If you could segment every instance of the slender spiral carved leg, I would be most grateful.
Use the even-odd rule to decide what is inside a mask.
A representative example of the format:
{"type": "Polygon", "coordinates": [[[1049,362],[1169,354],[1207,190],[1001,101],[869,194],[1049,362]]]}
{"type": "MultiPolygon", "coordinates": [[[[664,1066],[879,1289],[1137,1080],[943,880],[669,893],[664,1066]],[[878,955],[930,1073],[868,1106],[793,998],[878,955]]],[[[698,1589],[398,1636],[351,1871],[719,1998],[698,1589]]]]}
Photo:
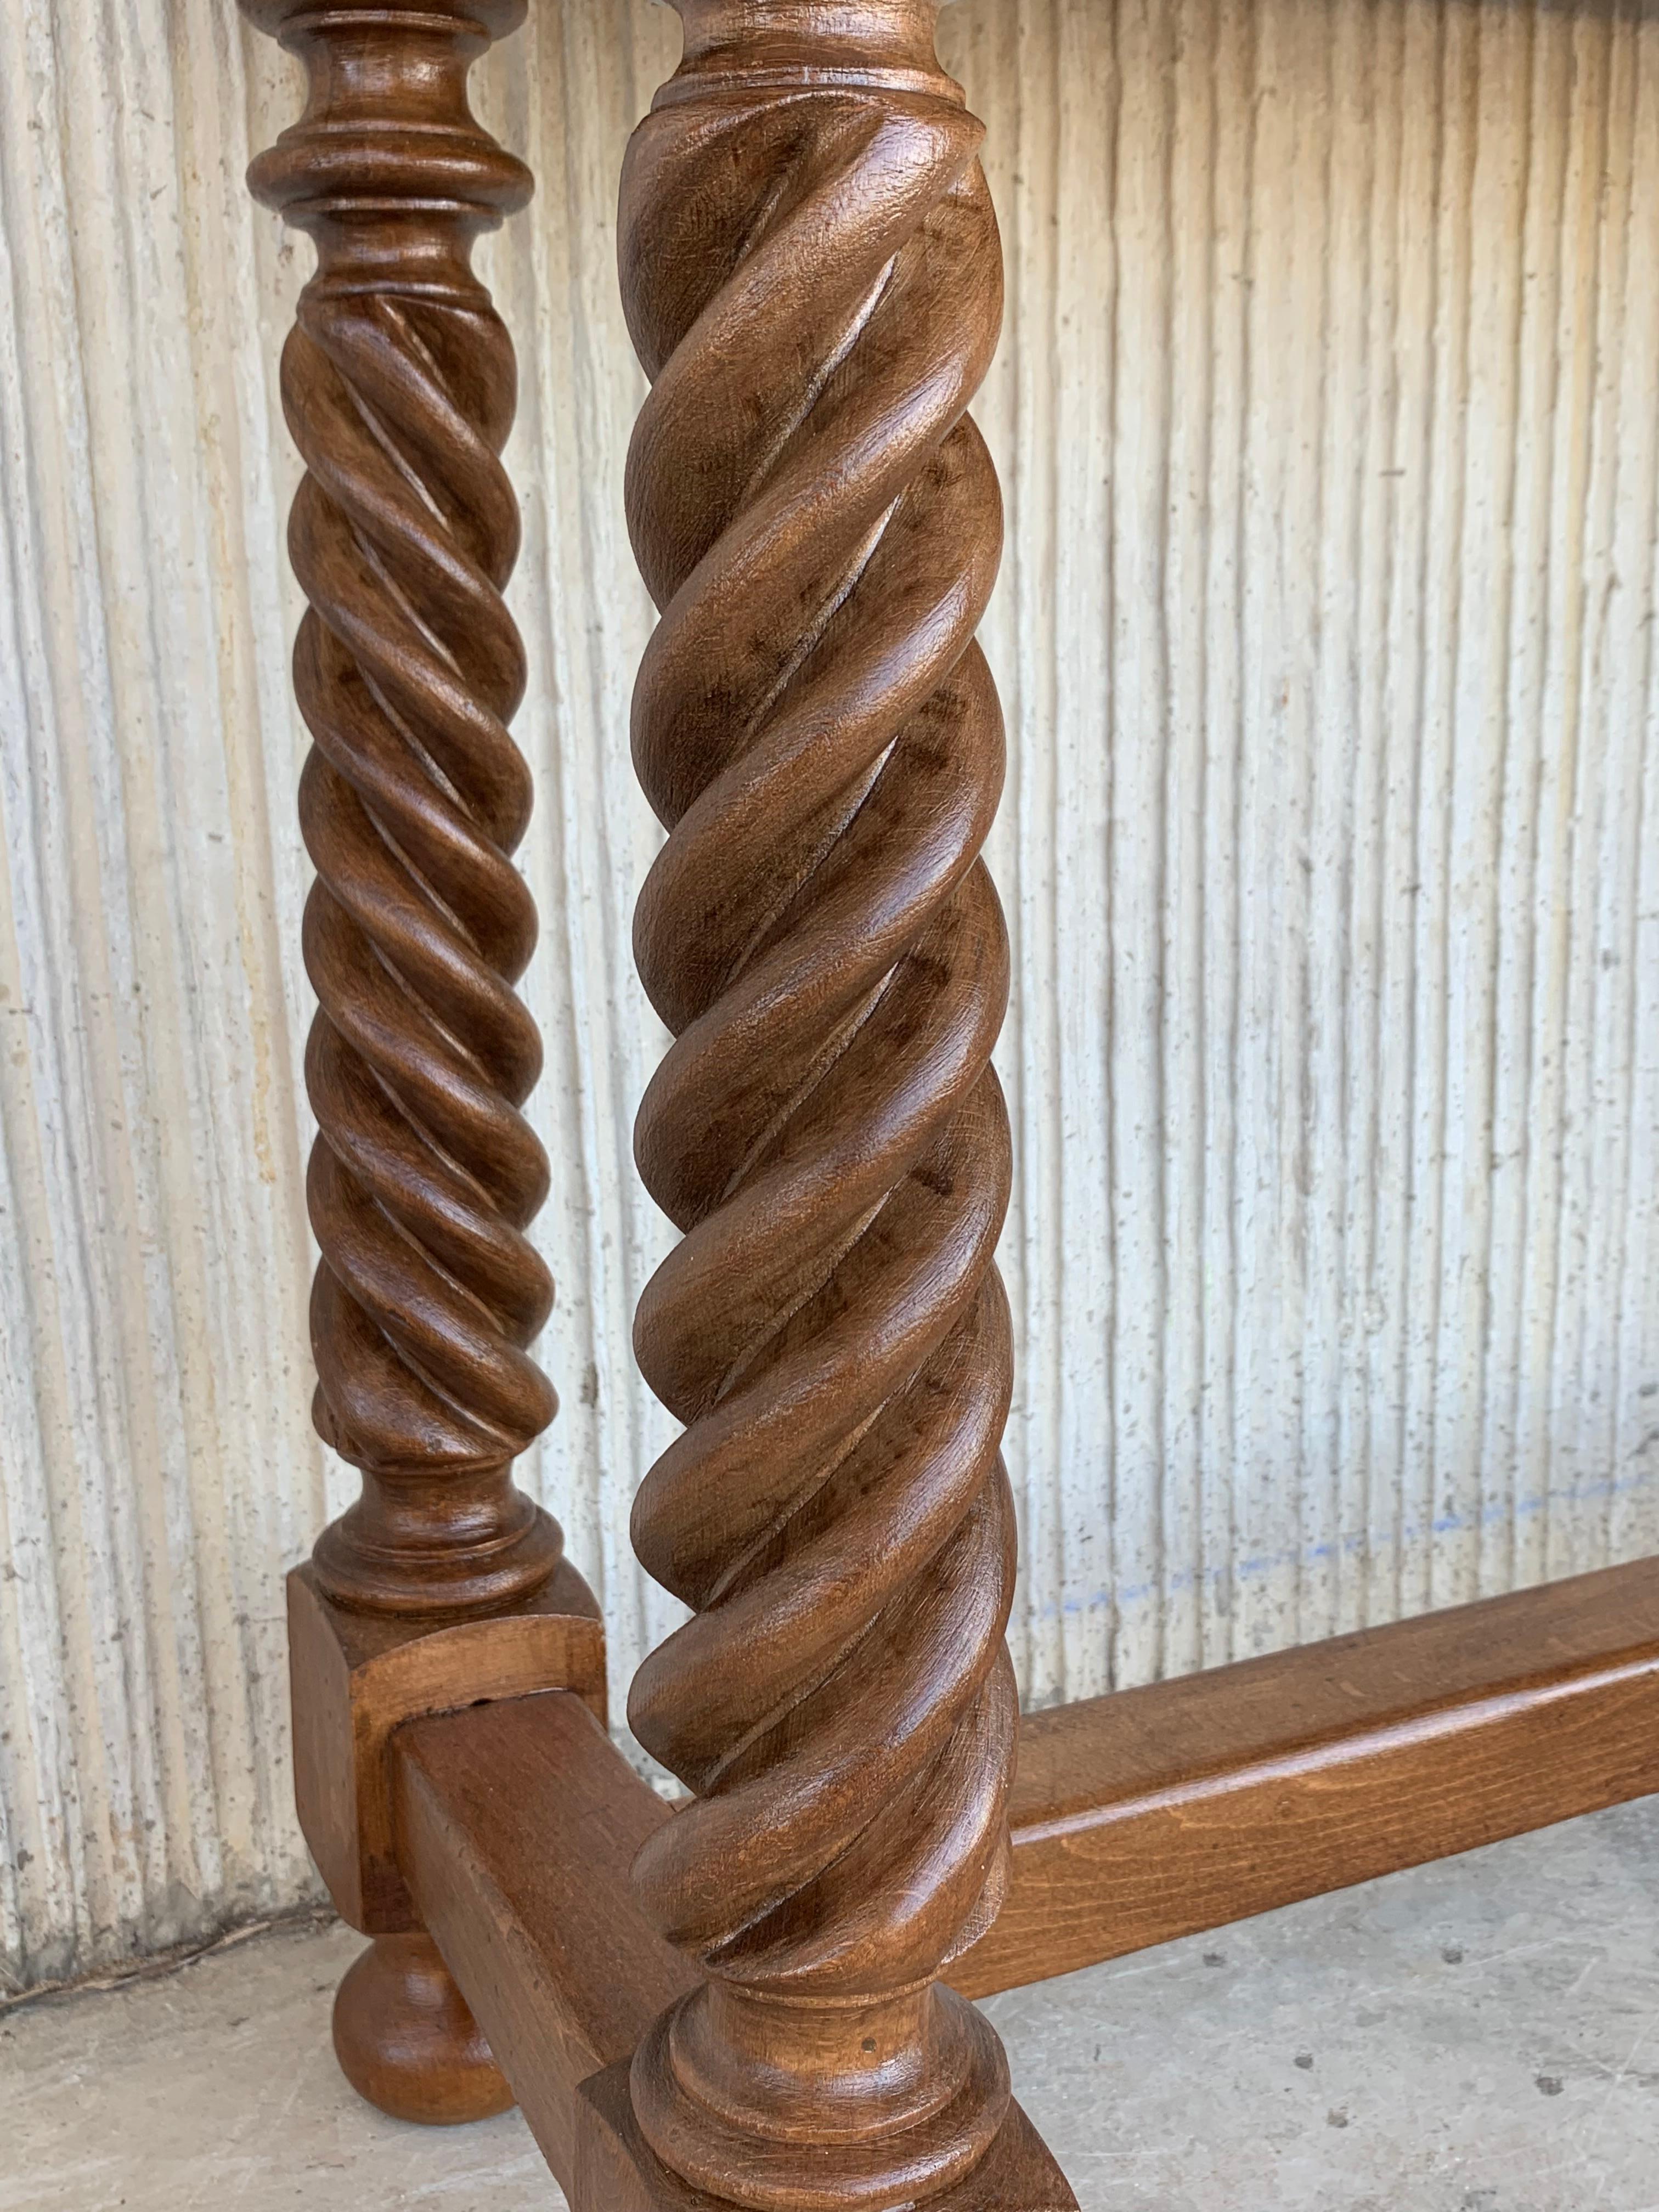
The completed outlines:
{"type": "Polygon", "coordinates": [[[525,0],[242,0],[246,14],[301,57],[310,78],[306,114],[252,165],[252,191],[315,238],[319,259],[282,360],[283,407],[307,470],[290,519],[291,559],[309,603],[294,654],[296,696],[313,740],[300,790],[301,823],[318,876],[305,914],[304,956],[320,1005],[307,1047],[307,1084],[320,1130],[307,1177],[311,1218],[322,1250],[311,1303],[319,1431],[362,1473],[362,1493],[289,1583],[300,1811],[341,1910],[377,1940],[342,1984],[335,2036],[343,2067],[366,2096],[398,2116],[452,2121],[503,2109],[513,2097],[434,1943],[416,1927],[388,1830],[387,1744],[394,1719],[412,1717],[415,1674],[376,1673],[392,1648],[441,1631],[444,1651],[424,1669],[433,1703],[569,1681],[556,1614],[587,1599],[562,1558],[559,1528],[513,1485],[510,1464],[553,1417],[554,1393],[526,1349],[549,1312],[552,1285],[526,1232],[548,1186],[546,1158],[520,1110],[540,1068],[539,1036],[514,988],[533,949],[537,916],[512,857],[530,818],[530,777],[507,729],[525,684],[524,652],[501,595],[518,548],[517,505],[500,459],[516,403],[512,344],[469,263],[473,238],[529,198],[529,173],[477,125],[465,97],[471,62],[523,17],[525,0]],[[509,1607],[546,1636],[489,1645],[509,1607]]]}
{"type": "Polygon", "coordinates": [[[518,549],[517,502],[498,457],[514,413],[512,344],[467,259],[473,235],[528,198],[530,177],[471,117],[465,87],[471,59],[523,15],[523,0],[434,0],[418,9],[244,0],[247,14],[302,55],[312,74],[307,114],[252,166],[254,192],[315,236],[319,259],[283,357],[284,411],[307,469],[290,518],[290,555],[310,604],[295,646],[295,692],[314,742],[301,787],[301,823],[319,875],[305,916],[305,958],[320,1003],[307,1054],[307,1085],[320,1128],[307,1186],[321,1255],[312,1307],[319,1432],[362,1472],[362,1498],[319,1542],[315,1570],[331,1596],[374,1611],[433,1613],[498,1603],[537,1589],[559,1562],[559,1532],[511,1483],[510,1464],[553,1416],[551,1386],[525,1349],[547,1317],[552,1285],[525,1231],[547,1190],[546,1158],[520,1110],[541,1065],[537,1027],[513,989],[536,939],[535,908],[510,858],[530,818],[530,777],[507,729],[524,686],[524,650],[501,595],[518,549]]]}
{"type": "Polygon", "coordinates": [[[686,1427],[640,1491],[634,1538],[647,1568],[696,1610],[635,1677],[632,1726],[696,1798],[640,1855],[635,1879],[647,1911],[710,1977],[639,2049],[632,2076],[637,2124],[662,2162],[696,2186],[757,2208],[895,2204],[944,2191],[981,2160],[1008,2109],[1007,2069],[995,2033],[935,1978],[998,1910],[1018,1701],[1004,1638],[1014,1573],[1014,1514],[998,1449],[1012,1389],[1010,1318],[993,1257],[1010,1189],[1009,1126],[989,1059],[1007,996],[1006,931],[981,852],[1003,780],[1001,714],[975,633],[1000,556],[1000,496],[985,445],[965,412],[995,347],[1001,304],[1000,246],[971,118],[933,52],[937,0],[814,7],[792,0],[681,0],[686,58],[631,142],[623,183],[621,264],[630,331],[653,386],[629,456],[629,515],[640,565],[662,614],[635,695],[634,757],[669,839],[640,900],[635,942],[645,987],[677,1039],[644,1099],[635,1141],[641,1173],[684,1236],[641,1301],[635,1346],[651,1385],[686,1427]]]}

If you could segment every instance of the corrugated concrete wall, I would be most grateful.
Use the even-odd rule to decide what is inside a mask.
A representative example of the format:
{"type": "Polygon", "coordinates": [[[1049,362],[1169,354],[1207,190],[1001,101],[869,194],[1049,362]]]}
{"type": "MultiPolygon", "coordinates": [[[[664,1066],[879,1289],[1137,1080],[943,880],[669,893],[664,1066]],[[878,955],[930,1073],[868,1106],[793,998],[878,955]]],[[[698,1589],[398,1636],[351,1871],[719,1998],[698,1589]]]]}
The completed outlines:
{"type": "MultiPolygon", "coordinates": [[[[1001,1053],[1022,1164],[1004,1257],[1019,1328],[1020,1385],[1008,1443],[1026,1538],[1014,1647],[1030,1698],[1073,1697],[1659,1547],[1659,860],[1654,582],[1659,317],[1659,21],[1638,9],[1450,0],[967,0],[946,16],[945,51],[983,116],[1010,261],[1010,330],[981,410],[1009,492],[1009,560],[986,639],[1009,706],[1013,766],[994,856],[1013,929],[1017,999],[1001,1053]]],[[[13,0],[0,15],[0,1948],[14,1983],[86,1969],[300,1895],[309,1876],[289,1808],[280,1577],[343,1491],[307,1428],[298,848],[282,517],[295,477],[274,392],[275,360],[307,257],[244,198],[244,162],[295,111],[290,66],[215,0],[13,0]]],[[[562,1291],[544,1348],[565,1407],[531,1472],[608,1604],[618,1685],[668,1616],[629,1559],[629,1494],[665,1430],[630,1370],[629,1315],[663,1237],[629,1170],[630,1112],[659,1048],[629,968],[629,909],[653,841],[626,760],[626,696],[647,622],[620,523],[623,453],[639,393],[614,293],[612,202],[624,132],[672,58],[673,21],[640,0],[536,0],[532,27],[484,72],[480,111],[537,168],[540,198],[487,257],[524,360],[515,467],[528,528],[514,598],[533,665],[520,731],[542,794],[526,860],[546,924],[529,988],[550,1045],[537,1110],[556,1167],[542,1231],[562,1291]]]]}

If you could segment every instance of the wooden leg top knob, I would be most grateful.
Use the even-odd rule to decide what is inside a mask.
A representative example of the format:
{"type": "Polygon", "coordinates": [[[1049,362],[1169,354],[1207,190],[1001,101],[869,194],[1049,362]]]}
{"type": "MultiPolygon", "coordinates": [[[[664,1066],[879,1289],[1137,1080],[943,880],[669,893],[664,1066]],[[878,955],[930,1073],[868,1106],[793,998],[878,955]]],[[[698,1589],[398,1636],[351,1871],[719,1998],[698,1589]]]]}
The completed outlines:
{"type": "Polygon", "coordinates": [[[480,2120],[508,2110],[516,2100],[470,2009],[430,1937],[419,1932],[378,1937],[360,1956],[341,1982],[333,2009],[332,2032],[335,2053],[349,2082],[367,2101],[394,2118],[430,2125],[449,2125],[480,2120]]]}

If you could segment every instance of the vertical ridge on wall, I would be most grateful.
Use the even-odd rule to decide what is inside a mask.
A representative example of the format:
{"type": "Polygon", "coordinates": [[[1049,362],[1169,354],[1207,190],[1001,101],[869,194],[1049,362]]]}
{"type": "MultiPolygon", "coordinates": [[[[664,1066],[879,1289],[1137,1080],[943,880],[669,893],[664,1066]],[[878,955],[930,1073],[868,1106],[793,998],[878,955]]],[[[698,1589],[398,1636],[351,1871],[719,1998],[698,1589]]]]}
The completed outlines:
{"type": "MultiPolygon", "coordinates": [[[[1625,475],[1613,519],[1613,568],[1619,582],[1608,602],[1607,635],[1608,665],[1619,672],[1619,707],[1643,734],[1623,772],[1622,801],[1629,837],[1627,906],[1606,918],[1618,939],[1613,972],[1622,976],[1622,1027],[1610,1022],[1608,1086],[1617,1101],[1620,1053],[1624,1054],[1624,1151],[1626,1196],[1623,1266],[1614,1290],[1618,1308],[1617,1380],[1612,1412],[1613,1462],[1617,1468],[1641,1465],[1659,1438],[1659,1392],[1653,1387],[1659,1352],[1650,1286],[1659,1251],[1659,1031],[1656,1027],[1659,905],[1659,653],[1656,646],[1654,609],[1659,599],[1659,433],[1650,401],[1659,384],[1659,288],[1646,280],[1645,252],[1654,219],[1652,168],[1659,155],[1659,78],[1649,65],[1638,15],[1621,21],[1615,81],[1629,164],[1624,302],[1627,319],[1618,355],[1620,441],[1625,475]]],[[[1640,1492],[1632,1485],[1608,1495],[1606,1540],[1611,1555],[1625,1556],[1651,1543],[1640,1492]]]]}
{"type": "MultiPolygon", "coordinates": [[[[1028,1700],[1069,1698],[1659,1548],[1659,20],[1638,0],[957,0],[942,41],[979,114],[1007,249],[1007,332],[979,407],[1007,498],[1007,558],[985,633],[1010,722],[1009,784],[990,854],[1010,917],[1014,996],[1000,1054],[1019,1154],[1004,1254],[1019,1371],[1006,1447],[1025,1547],[1012,1639],[1028,1700]]],[[[310,1877],[289,1808],[281,1577],[348,1488],[309,1433],[300,916],[307,873],[293,816],[302,750],[285,664],[298,610],[281,538],[297,470],[275,395],[277,349],[310,256],[247,201],[242,168],[295,112],[296,71],[223,8],[198,21],[176,0],[19,0],[0,23],[0,1970],[15,1984],[100,1966],[301,1896],[310,1877]]],[[[675,21],[644,0],[542,0],[478,75],[479,113],[537,172],[535,205],[480,251],[520,353],[521,409],[508,459],[526,524],[513,599],[532,665],[519,730],[539,793],[525,862],[544,922],[526,988],[548,1044],[534,1111],[554,1167],[540,1233],[559,1287],[543,1352],[563,1405],[527,1471],[606,1603],[617,1692],[675,1610],[637,1571],[627,1539],[632,1489],[668,1431],[630,1357],[633,1307],[667,1239],[631,1167],[633,1112],[663,1042],[632,971],[630,909],[658,839],[629,764],[628,695],[651,617],[624,539],[622,468],[641,388],[616,295],[614,202],[625,134],[674,61],[675,21]]]]}
{"type": "MultiPolygon", "coordinates": [[[[284,1664],[271,1566],[310,1517],[314,1456],[291,1405],[305,1323],[289,1257],[301,1249],[282,973],[258,906],[270,894],[269,852],[241,846],[263,766],[251,634],[222,604],[222,586],[276,603],[276,544],[261,544],[254,576],[226,576],[214,526],[244,501],[221,464],[240,426],[202,434],[220,298],[192,314],[216,279],[201,259],[209,209],[180,195],[180,177],[220,173],[158,9],[13,13],[0,184],[9,280],[0,372],[7,459],[8,610],[16,631],[3,732],[7,930],[0,951],[10,1045],[3,1109],[15,1255],[0,1294],[15,1420],[7,1420],[6,1844],[0,1894],[9,1954],[36,1975],[77,1965],[130,1930],[176,1941],[293,1890],[304,1869],[287,1800],[284,1664]],[[70,127],[102,106],[109,129],[70,127]]],[[[250,260],[252,227],[238,208],[231,266],[250,260]]]]}
{"type": "Polygon", "coordinates": [[[1656,239],[1652,23],[1633,10],[1190,4],[1146,14],[1126,0],[1106,12],[1023,10],[1019,55],[994,73],[975,13],[957,19],[960,73],[990,102],[994,185],[1012,223],[1016,409],[992,426],[1009,471],[1012,557],[1053,543],[1055,568],[992,646],[1012,684],[1019,1004],[1006,1055],[1017,1096],[1058,1088],[1060,1104],[1022,1119],[1029,1153],[1010,1233],[1023,1264],[1024,1379],[1011,1434],[1030,1536],[1021,1632],[1028,1694],[1067,1696],[1594,1565],[1652,1541],[1652,1246],[1645,1190],[1654,1110],[1640,1065],[1642,813],[1652,730],[1653,506],[1649,365],[1651,305],[1624,276],[1656,239]],[[1019,194],[1057,190],[1058,261],[1019,194]],[[1073,1101],[1097,1097],[1099,1143],[1077,1142],[1073,1101]],[[1027,665],[1053,639],[1058,663],[1047,694],[1027,665]],[[1100,481],[1090,433],[1109,431],[1100,481]]]}

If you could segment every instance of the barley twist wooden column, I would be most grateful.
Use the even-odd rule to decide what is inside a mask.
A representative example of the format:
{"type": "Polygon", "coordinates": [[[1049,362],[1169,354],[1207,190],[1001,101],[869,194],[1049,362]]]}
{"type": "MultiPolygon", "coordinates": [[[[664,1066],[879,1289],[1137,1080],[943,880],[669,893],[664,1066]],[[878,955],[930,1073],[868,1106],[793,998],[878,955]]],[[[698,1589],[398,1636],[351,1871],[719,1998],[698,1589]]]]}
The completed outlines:
{"type": "Polygon", "coordinates": [[[511,858],[530,818],[530,775],[507,729],[525,684],[524,649],[501,596],[518,549],[517,502],[499,459],[515,407],[511,341],[468,263],[472,238],[529,198],[530,175],[469,113],[465,77],[473,58],[523,18],[525,0],[380,0],[372,7],[243,0],[245,11],[304,58],[311,88],[305,116],[252,165],[252,190],[315,239],[319,258],[283,357],[283,407],[307,470],[290,516],[290,556],[309,602],[294,655],[296,695],[314,744],[302,777],[300,818],[318,877],[305,915],[305,958],[319,1003],[306,1066],[319,1130],[307,1184],[320,1251],[312,1308],[319,1431],[362,1473],[362,1498],[318,1543],[316,1575],[327,1595],[356,1608],[426,1614],[498,1605],[544,1584],[560,1559],[558,1528],[513,1486],[510,1465],[553,1416],[553,1390],[526,1348],[548,1315],[552,1285],[525,1232],[548,1187],[545,1154],[520,1110],[541,1066],[538,1029],[514,988],[536,940],[535,908],[511,858]]]}
{"type": "Polygon", "coordinates": [[[306,1070],[319,1132],[308,1172],[309,1212],[322,1251],[312,1300],[316,1427],[362,1474],[362,1495],[289,1579],[297,1804],[306,1834],[341,1914],[375,1940],[343,1981],[333,2015],[336,2053],[356,2087],[398,2118],[444,2122],[481,2117],[513,2101],[468,2007],[416,1915],[398,1863],[392,1800],[392,1737],[403,1720],[488,1698],[568,1686],[604,1712],[604,1637],[590,1594],[562,1559],[559,1528],[514,1486],[511,1464],[553,1417],[554,1392],[527,1349],[550,1310],[552,1284],[526,1231],[548,1188],[546,1157],[520,1110],[541,1066],[538,1029],[514,991],[537,936],[533,902],[512,860],[531,815],[530,775],[507,731],[526,681],[523,647],[501,597],[519,544],[517,504],[499,458],[515,410],[513,346],[469,260],[473,239],[530,198],[529,173],[478,125],[466,102],[470,64],[525,15],[525,0],[241,0],[246,15],[301,57],[309,77],[306,112],[251,168],[254,193],[314,238],[319,258],[282,359],[283,408],[307,471],[290,516],[290,556],[308,601],[294,653],[295,689],[313,743],[301,780],[300,820],[317,875],[304,920],[304,957],[319,1000],[306,1070]]]}
{"type": "Polygon", "coordinates": [[[933,55],[937,0],[679,0],[686,56],[629,146],[622,193],[621,268],[631,333],[653,386],[632,445],[627,492],[635,550],[662,617],[637,683],[633,744],[639,775],[670,836],[640,900],[635,941],[647,989],[676,1038],[642,1104],[635,1146],[646,1182],[684,1236],[641,1301],[635,1345],[652,1387],[687,1426],[641,1489],[634,1530],[641,1561],[696,1613],[639,1671],[629,1708],[635,1733],[696,1794],[637,1861],[637,1890],[659,1924],[710,1977],[640,2046],[632,2071],[635,2118],[662,2163],[706,2191],[759,2208],[892,2205],[937,2194],[972,2171],[1008,2109],[1007,2067],[995,2033],[935,1977],[988,1925],[1000,1899],[1017,1698],[1004,1638],[1014,1573],[1014,1513],[998,1449],[1012,1389],[1010,1318],[993,1257],[1010,1189],[1009,1127],[990,1057],[1007,995],[1006,930],[980,852],[1000,797],[1004,740],[996,691],[974,637],[1000,556],[1000,490],[968,407],[995,346],[1001,305],[1000,241],[977,154],[981,131],[933,55]]]}

